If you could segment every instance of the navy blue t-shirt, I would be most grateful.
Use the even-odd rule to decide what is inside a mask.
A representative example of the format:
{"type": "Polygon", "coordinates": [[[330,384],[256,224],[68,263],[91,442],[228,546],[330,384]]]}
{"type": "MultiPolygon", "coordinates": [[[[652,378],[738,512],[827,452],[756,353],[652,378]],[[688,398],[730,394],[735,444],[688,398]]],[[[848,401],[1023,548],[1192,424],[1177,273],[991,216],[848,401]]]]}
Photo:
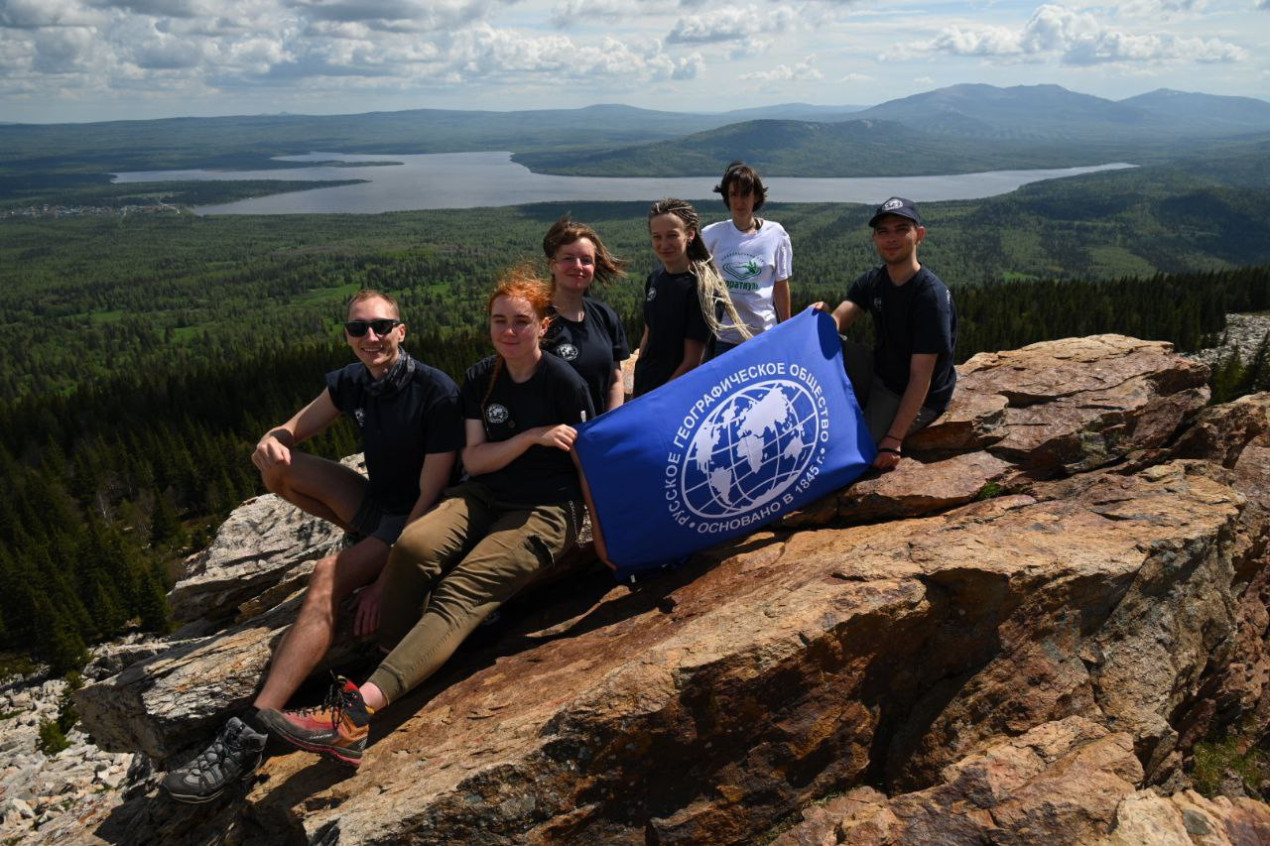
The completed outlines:
{"type": "MultiPolygon", "coordinates": [[[[490,356],[469,368],[461,391],[464,418],[482,421],[488,442],[501,442],[534,427],[562,424],[574,425],[595,415],[587,385],[572,367],[553,355],[543,355],[536,372],[524,383],[516,383],[501,366],[492,388],[490,382],[498,356],[490,356]]],[[[569,453],[559,449],[535,444],[500,470],[470,477],[490,488],[496,498],[510,503],[528,505],[553,504],[582,498],[577,470],[569,453]]]]}
{"type": "Polygon", "coordinates": [[[659,267],[647,278],[645,286],[644,323],[648,330],[648,339],[635,365],[634,382],[634,395],[642,395],[666,383],[682,361],[685,339],[706,342],[710,339],[710,329],[701,309],[695,274],[691,272],[672,274],[659,267]]]}
{"type": "Polygon", "coordinates": [[[956,342],[956,311],[949,290],[937,276],[924,267],[902,286],[892,284],[886,267],[882,266],[864,274],[851,285],[846,298],[871,313],[875,327],[874,370],[889,390],[902,395],[908,384],[912,354],[936,354],[937,358],[929,390],[923,406],[939,412],[945,411],[957,381],[953,361],[956,342]]]}
{"type": "Polygon", "coordinates": [[[419,478],[426,454],[461,450],[465,439],[457,386],[446,373],[416,361],[410,379],[397,388],[377,391],[371,387],[374,381],[363,364],[358,362],[326,374],[327,389],[336,408],[353,418],[361,435],[369,479],[368,494],[390,514],[409,514],[419,498],[419,478]]]}
{"type": "Polygon", "coordinates": [[[602,413],[607,407],[613,371],[621,361],[630,357],[630,351],[624,329],[614,310],[606,304],[587,297],[583,299],[584,320],[577,323],[553,312],[551,323],[543,348],[572,365],[587,384],[596,413],[602,413]]]}

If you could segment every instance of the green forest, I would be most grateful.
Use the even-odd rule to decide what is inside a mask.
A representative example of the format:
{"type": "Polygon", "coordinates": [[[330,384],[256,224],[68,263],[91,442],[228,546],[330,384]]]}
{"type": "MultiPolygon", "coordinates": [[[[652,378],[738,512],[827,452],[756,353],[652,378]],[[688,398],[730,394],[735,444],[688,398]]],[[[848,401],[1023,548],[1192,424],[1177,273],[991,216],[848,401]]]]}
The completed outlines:
{"type": "MultiPolygon", "coordinates": [[[[617,307],[637,340],[643,277],[653,268],[642,204],[605,203],[346,216],[200,217],[187,213],[0,219],[0,648],[44,660],[60,671],[82,663],[87,645],[137,626],[158,632],[168,625],[165,595],[174,561],[202,546],[228,510],[261,490],[248,457],[257,437],[323,389],[322,374],[351,360],[338,328],[347,296],[365,286],[389,291],[401,300],[410,352],[456,376],[489,349],[481,307],[498,274],[518,262],[541,262],[540,237],[566,211],[596,227],[613,251],[630,260],[630,276],[596,293],[617,307]]],[[[920,257],[953,288],[959,315],[958,358],[1053,338],[1111,332],[1171,341],[1182,351],[1199,349],[1221,335],[1227,312],[1270,310],[1270,232],[1262,212],[1270,198],[1265,176],[1243,180],[1228,162],[1220,173],[1204,166],[1135,169],[1031,185],[1008,196],[922,206],[929,232],[920,257]]],[[[762,214],[783,223],[793,238],[795,307],[842,298],[851,280],[875,262],[862,205],[769,205],[762,214]]],[[[1213,377],[1217,399],[1270,386],[1270,354],[1265,345],[1251,367],[1228,362],[1213,377]]],[[[339,456],[358,450],[352,427],[336,426],[312,446],[322,455],[339,456]]],[[[722,205],[701,206],[706,221],[723,218],[722,205]]]]}

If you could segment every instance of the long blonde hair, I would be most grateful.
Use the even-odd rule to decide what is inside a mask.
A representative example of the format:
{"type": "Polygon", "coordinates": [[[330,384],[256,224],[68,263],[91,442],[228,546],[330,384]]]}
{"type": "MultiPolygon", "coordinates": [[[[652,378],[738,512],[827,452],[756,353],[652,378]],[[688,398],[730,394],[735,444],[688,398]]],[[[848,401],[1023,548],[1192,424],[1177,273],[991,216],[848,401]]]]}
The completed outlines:
{"type": "Polygon", "coordinates": [[[717,311],[720,306],[731,320],[733,328],[740,333],[743,339],[751,338],[752,334],[745,322],[741,319],[732,302],[726,284],[715,267],[709,250],[701,236],[699,215],[689,202],[675,198],[667,198],[653,203],[648,213],[648,221],[660,215],[672,215],[680,219],[685,228],[693,231],[693,237],[688,245],[687,254],[692,272],[697,280],[697,293],[703,315],[712,333],[717,337],[723,327],[717,316],[717,311]]]}

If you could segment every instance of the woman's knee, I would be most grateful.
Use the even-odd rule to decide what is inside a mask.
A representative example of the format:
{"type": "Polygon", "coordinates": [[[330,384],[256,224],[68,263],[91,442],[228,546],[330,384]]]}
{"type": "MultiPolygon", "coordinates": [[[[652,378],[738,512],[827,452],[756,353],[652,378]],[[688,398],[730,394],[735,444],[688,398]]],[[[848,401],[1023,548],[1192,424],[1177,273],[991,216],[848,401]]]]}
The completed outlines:
{"type": "Polygon", "coordinates": [[[385,587],[400,586],[420,581],[433,581],[441,571],[440,552],[433,543],[402,544],[403,536],[392,547],[387,560],[385,578],[385,587]]]}
{"type": "Polygon", "coordinates": [[[408,571],[421,573],[435,578],[447,562],[461,553],[470,529],[470,519],[463,510],[448,499],[436,509],[406,527],[393,545],[389,560],[389,568],[404,575],[408,571]]]}

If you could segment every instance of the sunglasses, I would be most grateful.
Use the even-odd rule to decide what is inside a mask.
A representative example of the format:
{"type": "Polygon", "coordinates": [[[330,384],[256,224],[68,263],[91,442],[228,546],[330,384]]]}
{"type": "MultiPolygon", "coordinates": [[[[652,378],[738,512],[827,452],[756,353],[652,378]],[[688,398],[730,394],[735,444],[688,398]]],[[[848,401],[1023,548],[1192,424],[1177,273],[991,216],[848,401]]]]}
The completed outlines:
{"type": "Polygon", "coordinates": [[[344,328],[350,337],[364,337],[369,330],[373,330],[377,336],[383,336],[389,333],[398,325],[402,325],[402,321],[394,319],[376,319],[372,320],[355,320],[344,322],[344,328]]]}

